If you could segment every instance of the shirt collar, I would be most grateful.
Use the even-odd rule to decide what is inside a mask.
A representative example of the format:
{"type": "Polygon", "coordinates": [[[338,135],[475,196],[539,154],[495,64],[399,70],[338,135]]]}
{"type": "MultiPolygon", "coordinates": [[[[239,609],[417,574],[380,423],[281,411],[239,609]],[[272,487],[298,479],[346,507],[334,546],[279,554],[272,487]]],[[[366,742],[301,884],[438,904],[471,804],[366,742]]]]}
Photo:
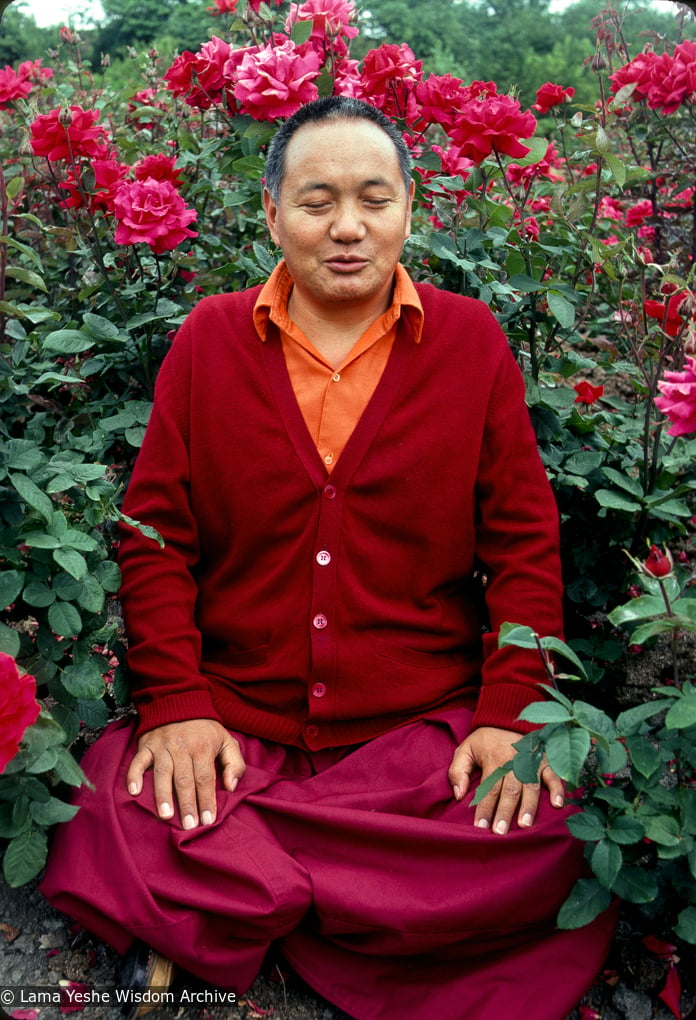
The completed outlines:
{"type": "MultiPolygon", "coordinates": [[[[280,261],[259,293],[253,311],[254,325],[261,340],[265,342],[268,337],[268,322],[273,322],[278,328],[287,332],[291,322],[288,315],[288,303],[293,286],[293,282],[284,260],[280,261]]],[[[398,263],[395,273],[395,285],[390,310],[394,322],[403,314],[409,319],[412,327],[415,341],[419,343],[422,337],[424,315],[421,302],[412,280],[404,267],[398,263]]]]}

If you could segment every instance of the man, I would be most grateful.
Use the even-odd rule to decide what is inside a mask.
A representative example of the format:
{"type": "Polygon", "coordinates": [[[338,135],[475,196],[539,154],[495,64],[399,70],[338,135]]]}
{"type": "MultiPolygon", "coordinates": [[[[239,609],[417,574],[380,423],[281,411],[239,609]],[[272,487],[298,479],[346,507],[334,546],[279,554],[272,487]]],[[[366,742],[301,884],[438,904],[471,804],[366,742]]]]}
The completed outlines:
{"type": "Polygon", "coordinates": [[[521,375],[493,315],[479,302],[412,283],[398,261],[410,228],[412,189],[407,149],[394,125],[366,103],[335,97],[307,105],[281,127],[269,151],[264,199],[269,230],[285,257],[264,288],[203,299],[181,328],[160,372],[153,415],[126,500],[126,513],[162,532],[164,548],[128,527],[122,540],[123,600],[139,724],[108,730],[84,764],[97,790],[81,797],[82,810],[59,834],[44,886],[47,897],[124,953],[136,938],[207,981],[243,992],[255,978],[272,943],[319,993],[359,1020],[562,1019],[576,1004],[604,959],[613,924],[606,917],[576,932],[555,932],[553,919],[581,870],[582,847],[566,833],[563,784],[547,765],[536,784],[521,785],[511,773],[473,808],[474,784],[513,757],[522,707],[543,697],[541,663],[530,651],[497,648],[497,630],[506,619],[555,635],[561,628],[556,512],[525,408],[521,375]],[[476,571],[485,570],[488,621],[480,618],[476,571]]]}

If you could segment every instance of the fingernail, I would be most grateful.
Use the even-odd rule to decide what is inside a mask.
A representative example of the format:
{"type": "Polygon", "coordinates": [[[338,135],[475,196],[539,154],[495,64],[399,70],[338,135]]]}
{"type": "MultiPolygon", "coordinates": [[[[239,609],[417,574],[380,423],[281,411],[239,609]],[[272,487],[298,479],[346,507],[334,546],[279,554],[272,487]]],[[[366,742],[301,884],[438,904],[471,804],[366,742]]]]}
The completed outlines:
{"type": "Polygon", "coordinates": [[[505,834],[507,831],[507,824],[503,819],[497,823],[495,827],[495,831],[500,834],[505,834]]]}
{"type": "Polygon", "coordinates": [[[188,813],[183,819],[183,829],[191,829],[195,827],[195,820],[193,816],[188,813]]]}
{"type": "Polygon", "coordinates": [[[166,818],[171,817],[173,813],[172,808],[170,804],[166,802],[162,802],[159,807],[159,813],[161,817],[166,818]]]}
{"type": "Polygon", "coordinates": [[[213,821],[213,817],[212,812],[208,811],[204,811],[201,818],[202,824],[206,826],[211,825],[213,821]]]}
{"type": "Polygon", "coordinates": [[[239,780],[236,776],[230,783],[228,787],[228,792],[233,792],[236,788],[239,780]]]}
{"type": "Polygon", "coordinates": [[[131,782],[129,785],[128,789],[130,794],[133,795],[137,795],[138,791],[138,786],[136,782],[131,782]]]}
{"type": "Polygon", "coordinates": [[[454,784],[453,789],[453,793],[456,800],[459,800],[461,796],[461,790],[459,786],[454,784]]]}
{"type": "Polygon", "coordinates": [[[533,821],[532,815],[526,812],[522,817],[520,821],[520,825],[524,827],[529,827],[532,825],[533,821]]]}
{"type": "Polygon", "coordinates": [[[564,799],[562,795],[558,794],[560,795],[556,795],[553,802],[555,806],[562,807],[564,803],[564,799]]]}
{"type": "Polygon", "coordinates": [[[487,829],[489,828],[489,822],[487,819],[483,818],[476,822],[476,827],[487,829]]]}

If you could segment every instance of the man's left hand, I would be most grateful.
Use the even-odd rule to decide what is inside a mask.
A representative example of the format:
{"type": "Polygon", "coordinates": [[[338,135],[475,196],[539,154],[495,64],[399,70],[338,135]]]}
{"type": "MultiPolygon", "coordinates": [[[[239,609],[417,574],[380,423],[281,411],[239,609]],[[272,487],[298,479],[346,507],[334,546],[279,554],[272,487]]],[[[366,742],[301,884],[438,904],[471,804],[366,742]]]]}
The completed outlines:
{"type": "MultiPolygon", "coordinates": [[[[474,825],[483,828],[491,828],[495,833],[504,834],[509,831],[515,814],[520,827],[529,827],[535,822],[542,786],[547,787],[552,806],[562,807],[564,803],[564,789],[562,781],[547,764],[542,764],[538,783],[522,784],[511,771],[502,779],[498,781],[476,807],[474,825]]],[[[473,731],[459,746],[455,752],[448,774],[456,799],[461,800],[469,789],[473,773],[480,769],[482,782],[497,769],[511,760],[517,753],[513,745],[520,740],[522,735],[517,732],[490,727],[482,727],[473,731]]]]}

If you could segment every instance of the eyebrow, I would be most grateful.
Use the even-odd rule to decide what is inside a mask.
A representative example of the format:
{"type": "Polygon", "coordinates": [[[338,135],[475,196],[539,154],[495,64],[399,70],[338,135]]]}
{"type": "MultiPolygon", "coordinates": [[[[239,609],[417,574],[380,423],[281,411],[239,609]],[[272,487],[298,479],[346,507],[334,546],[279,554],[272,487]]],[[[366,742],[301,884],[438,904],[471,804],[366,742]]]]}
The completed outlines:
{"type": "MultiPolygon", "coordinates": [[[[320,181],[309,181],[297,190],[300,195],[311,191],[320,190],[332,191],[336,190],[333,185],[320,181]]],[[[387,187],[391,186],[391,182],[384,178],[378,177],[365,180],[360,183],[359,189],[374,187],[387,187]]]]}

